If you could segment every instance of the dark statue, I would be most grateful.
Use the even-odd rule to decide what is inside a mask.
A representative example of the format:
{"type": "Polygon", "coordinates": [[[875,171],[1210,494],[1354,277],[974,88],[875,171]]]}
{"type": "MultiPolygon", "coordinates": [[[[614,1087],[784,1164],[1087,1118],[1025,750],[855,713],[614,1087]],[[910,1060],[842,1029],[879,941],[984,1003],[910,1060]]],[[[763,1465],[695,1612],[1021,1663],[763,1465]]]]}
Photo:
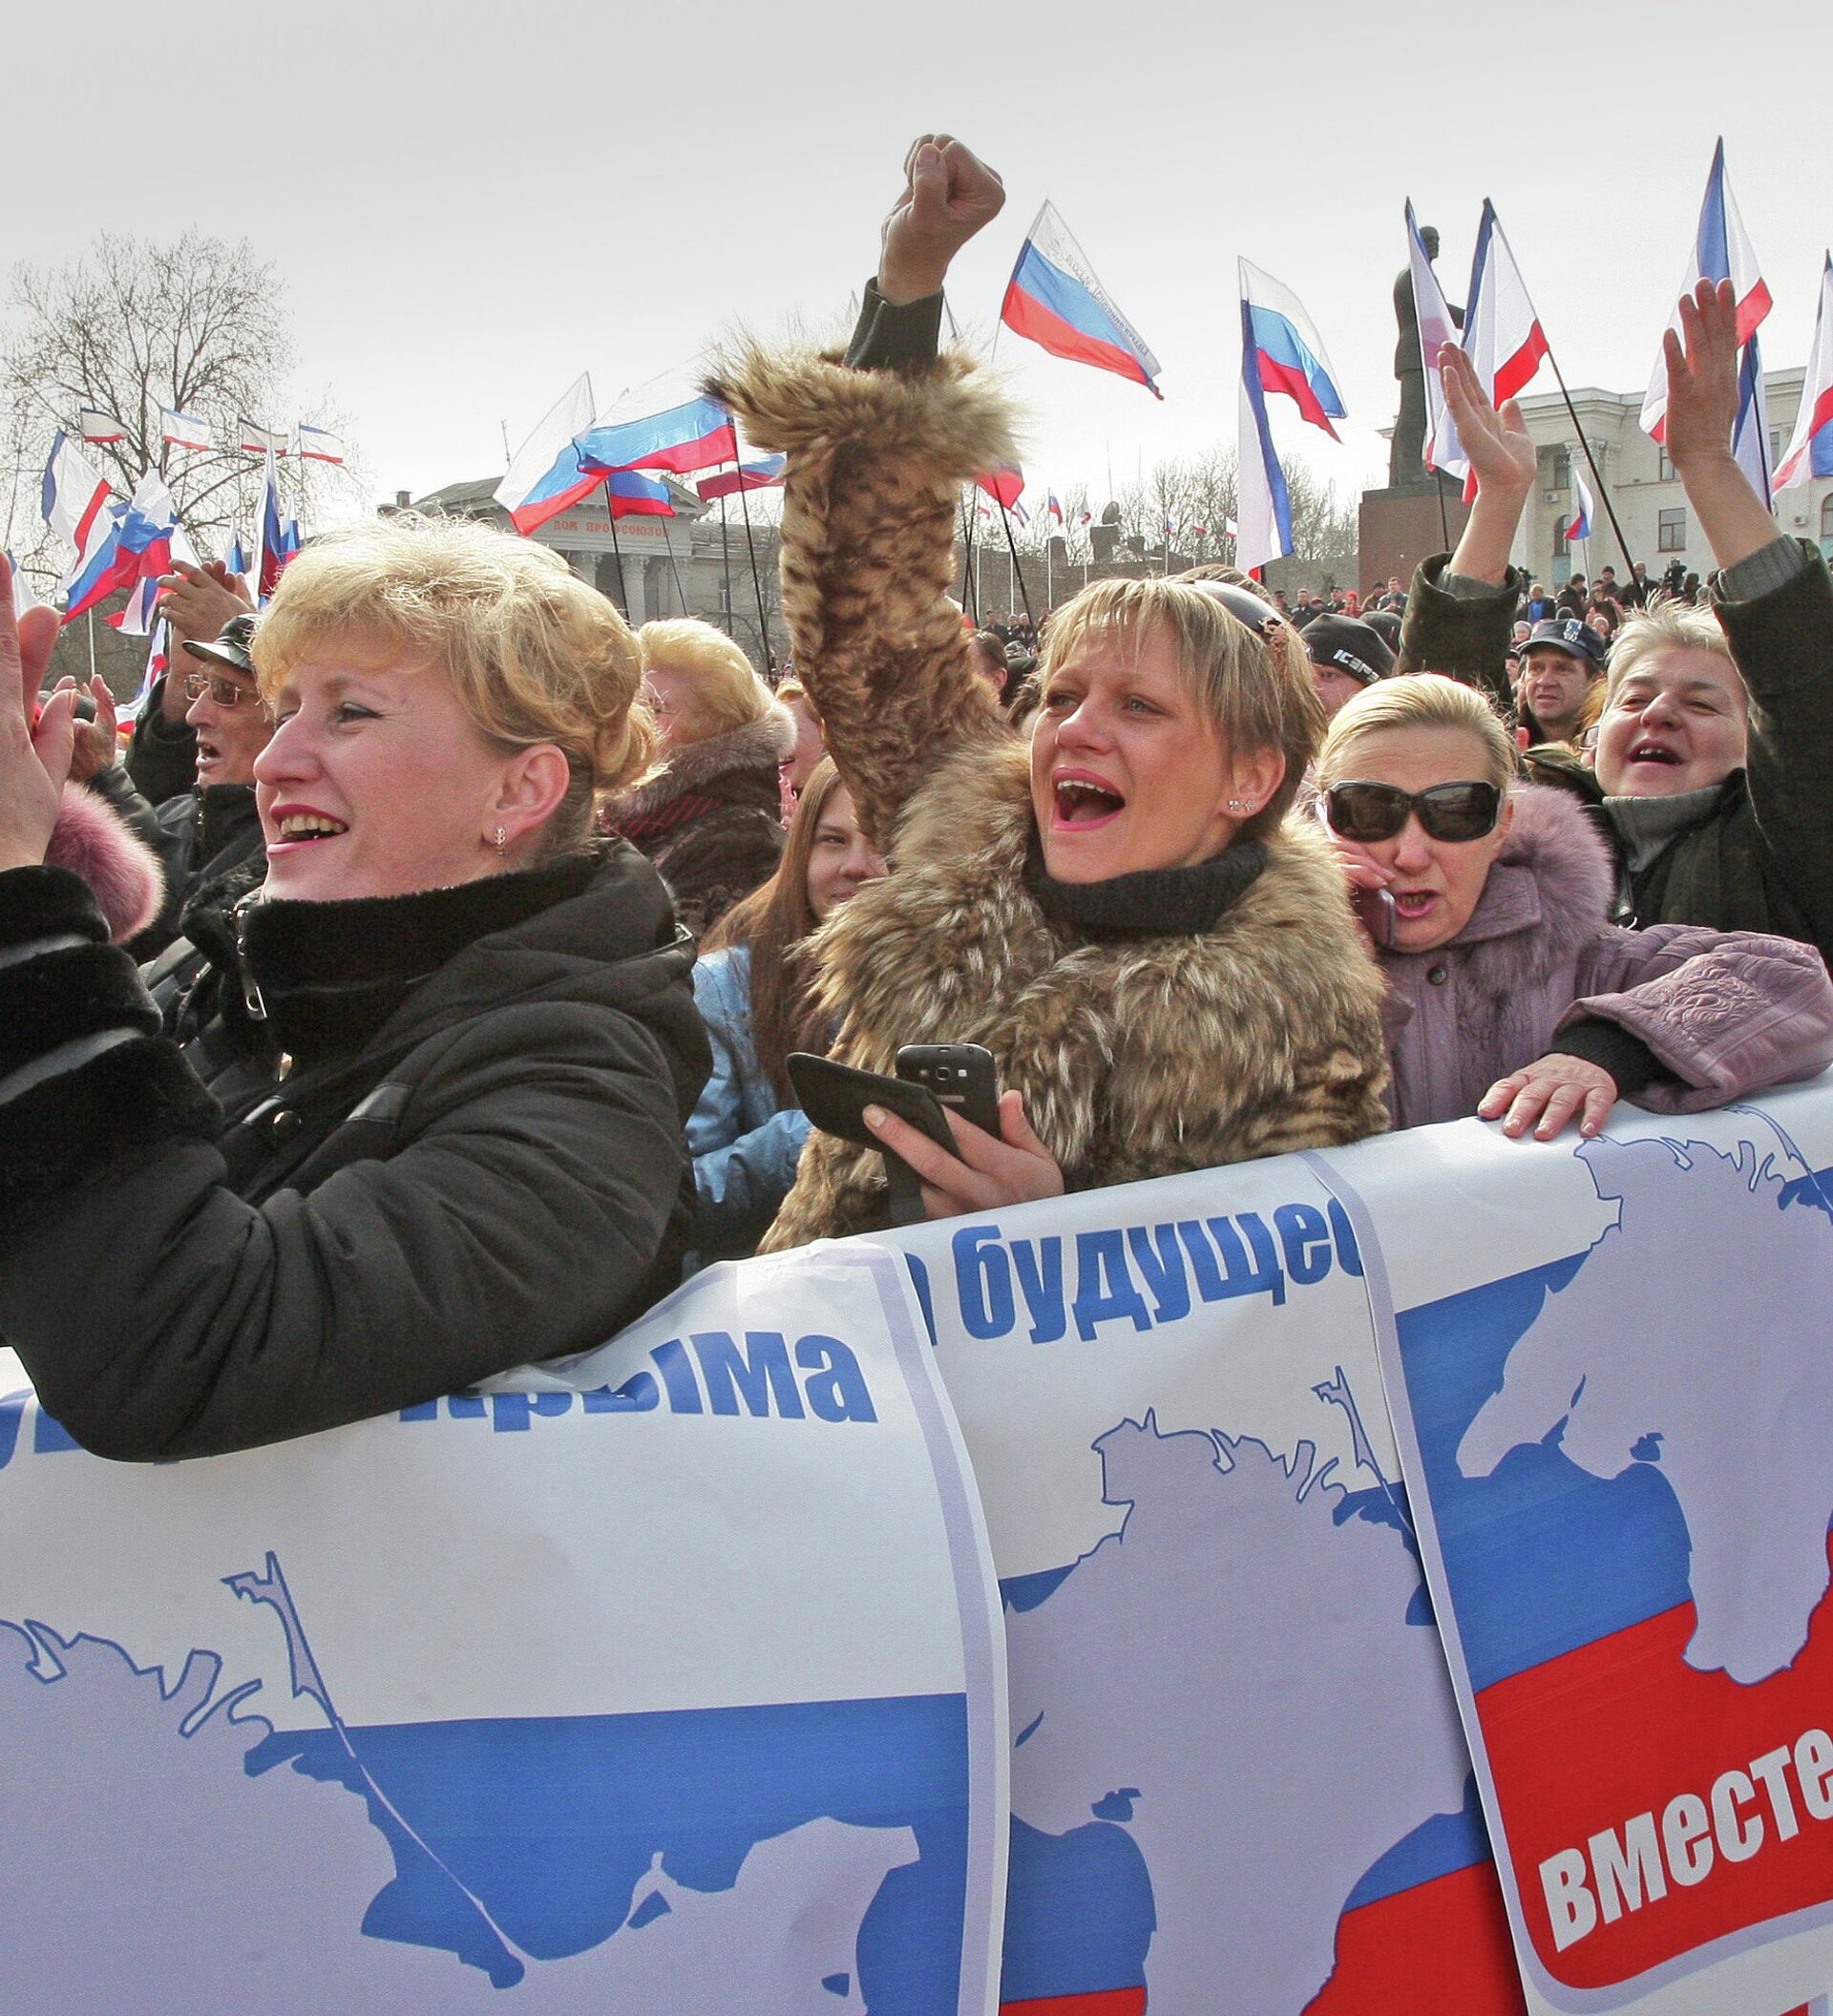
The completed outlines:
{"type": "MultiPolygon", "coordinates": [[[[1427,475],[1423,456],[1428,416],[1424,375],[1410,266],[1401,270],[1394,286],[1395,312],[1400,333],[1394,370],[1401,387],[1400,409],[1391,441],[1389,487],[1425,482],[1427,475]]],[[[1441,238],[1435,227],[1422,228],[1421,237],[1430,261],[1437,262],[1441,238]]],[[[1464,321],[1463,309],[1447,304],[1453,323],[1461,329],[1464,321]]]]}

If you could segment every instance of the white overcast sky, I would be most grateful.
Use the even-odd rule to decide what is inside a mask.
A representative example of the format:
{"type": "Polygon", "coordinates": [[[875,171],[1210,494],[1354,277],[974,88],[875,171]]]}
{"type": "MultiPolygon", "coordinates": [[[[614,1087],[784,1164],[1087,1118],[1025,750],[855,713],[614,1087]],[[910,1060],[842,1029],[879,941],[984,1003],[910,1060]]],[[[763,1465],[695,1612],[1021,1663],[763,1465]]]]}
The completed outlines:
{"type": "Polygon", "coordinates": [[[1534,7],[1332,0],[1267,9],[1183,1],[887,7],[881,0],[523,0],[516,8],[306,0],[269,9],[202,0],[165,20],[104,0],[82,14],[88,59],[73,69],[72,27],[54,9],[8,29],[11,259],[67,260],[102,230],[247,236],[283,277],[300,355],[296,395],[346,412],[373,499],[489,473],[583,368],[603,405],[624,388],[694,360],[724,326],[831,328],[875,261],[876,232],[911,134],[948,129],[974,144],[1006,178],[1007,211],[959,261],[949,293],[961,324],[989,330],[1023,230],[1047,195],[1162,364],[1165,400],[1004,336],[998,354],[1026,411],[1027,472],[1040,485],[1126,483],[1138,464],[1233,438],[1237,253],[1275,273],[1309,305],[1351,410],[1341,450],[1275,408],[1279,437],[1348,491],[1381,479],[1394,404],[1392,283],[1404,259],[1403,200],[1443,229],[1445,291],[1462,300],[1481,200],[1493,198],[1570,385],[1642,386],[1685,262],[1715,137],[1724,134],[1734,188],[1777,304],[1762,338],[1770,368],[1804,361],[1823,249],[1833,237],[1833,138],[1821,82],[1833,72],[1833,4],[1534,7]]]}

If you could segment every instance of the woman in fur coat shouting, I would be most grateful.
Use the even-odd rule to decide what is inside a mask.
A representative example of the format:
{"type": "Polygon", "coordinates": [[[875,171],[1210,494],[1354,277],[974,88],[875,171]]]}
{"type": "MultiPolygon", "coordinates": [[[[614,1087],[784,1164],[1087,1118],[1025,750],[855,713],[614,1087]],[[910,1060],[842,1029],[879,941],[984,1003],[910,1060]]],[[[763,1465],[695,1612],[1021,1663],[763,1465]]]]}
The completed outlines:
{"type": "MultiPolygon", "coordinates": [[[[959,611],[948,598],[958,488],[1013,452],[1005,405],[966,359],[935,354],[948,261],[1002,205],[1000,180],[956,140],[930,136],[914,147],[849,360],[749,350],[713,388],[740,412],[751,441],[789,454],[781,574],[795,659],[866,831],[893,862],[889,878],[860,892],[816,937],[820,999],[839,1024],[835,1058],[885,1073],[905,1042],[980,1042],[993,1053],[1004,1087],[1000,1139],[952,1118],[959,1156],[940,1153],[893,1116],[870,1108],[867,1124],[922,1177],[932,1217],[1355,1139],[1383,1126],[1380,981],[1357,937],[1340,875],[1315,827],[1286,818],[1321,727],[1304,650],[1282,623],[1256,635],[1214,595],[1158,578],[1096,583],[1052,618],[1040,670],[1043,696],[1027,741],[1005,724],[975,669],[959,611]]],[[[887,1194],[880,1156],[820,1134],[811,1141],[766,1250],[884,1227],[887,1194]]]]}

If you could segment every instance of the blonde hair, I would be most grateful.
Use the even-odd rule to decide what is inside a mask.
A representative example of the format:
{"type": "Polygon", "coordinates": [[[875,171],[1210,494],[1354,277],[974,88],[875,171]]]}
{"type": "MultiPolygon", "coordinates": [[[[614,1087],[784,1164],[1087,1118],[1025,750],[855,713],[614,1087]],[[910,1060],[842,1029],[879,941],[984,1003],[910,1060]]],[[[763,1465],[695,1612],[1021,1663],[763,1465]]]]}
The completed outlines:
{"type": "Polygon", "coordinates": [[[1473,688],[1436,674],[1410,674],[1381,680],[1349,700],[1330,721],[1317,760],[1317,782],[1321,790],[1343,779],[1352,745],[1367,734],[1389,730],[1424,729],[1468,733],[1484,750],[1484,776],[1506,793],[1518,779],[1519,766],[1508,732],[1486,700],[1473,688]]]}
{"type": "Polygon", "coordinates": [[[292,559],[256,626],[251,648],[260,693],[271,702],[306,653],[330,639],[426,657],[443,670],[467,715],[487,739],[508,750],[553,744],[567,758],[572,781],[543,837],[549,853],[582,845],[590,834],[597,797],[637,776],[648,764],[653,739],[646,709],[635,706],[642,676],[635,640],[612,602],[577,578],[557,552],[476,521],[403,513],[327,533],[292,559]]]}
{"type": "Polygon", "coordinates": [[[637,633],[644,675],[657,669],[686,676],[694,686],[692,720],[702,739],[727,732],[764,719],[772,709],[772,695],[739,645],[713,625],[698,619],[682,618],[646,622],[637,633]]]}
{"type": "MultiPolygon", "coordinates": [[[[1621,683],[1654,651],[1663,647],[1703,649],[1720,658],[1736,675],[1736,663],[1728,641],[1715,613],[1691,604],[1668,601],[1627,618],[1612,642],[1606,685],[1605,705],[1613,700],[1621,683]]],[[[1741,675],[1737,675],[1736,683],[1741,691],[1741,675]]]]}
{"type": "Polygon", "coordinates": [[[1277,750],[1286,757],[1283,780],[1260,811],[1239,829],[1243,837],[1263,838],[1276,828],[1299,790],[1324,724],[1308,659],[1297,632],[1281,620],[1262,640],[1233,616],[1219,598],[1186,581],[1149,578],[1094,582],[1051,615],[1032,692],[1043,692],[1058,666],[1091,647],[1118,644],[1136,655],[1153,632],[1169,638],[1180,678],[1195,702],[1214,723],[1231,747],[1246,751],[1277,750]]]}

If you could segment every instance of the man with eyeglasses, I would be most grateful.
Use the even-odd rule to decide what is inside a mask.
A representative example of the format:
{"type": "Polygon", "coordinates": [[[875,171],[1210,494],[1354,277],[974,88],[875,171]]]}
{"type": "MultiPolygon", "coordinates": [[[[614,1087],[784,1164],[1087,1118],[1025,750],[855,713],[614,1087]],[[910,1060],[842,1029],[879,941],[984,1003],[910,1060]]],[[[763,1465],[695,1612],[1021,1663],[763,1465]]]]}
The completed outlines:
{"type": "Polygon", "coordinates": [[[196,783],[194,790],[167,798],[158,808],[167,879],[167,901],[159,918],[134,949],[146,959],[164,954],[184,930],[183,914],[192,896],[202,889],[218,890],[231,874],[245,880],[251,888],[262,879],[264,850],[253,787],[253,765],[274,729],[258,697],[249,647],[256,618],[245,613],[233,616],[214,641],[184,640],[167,680],[180,680],[188,704],[182,720],[196,737],[196,783]]]}

